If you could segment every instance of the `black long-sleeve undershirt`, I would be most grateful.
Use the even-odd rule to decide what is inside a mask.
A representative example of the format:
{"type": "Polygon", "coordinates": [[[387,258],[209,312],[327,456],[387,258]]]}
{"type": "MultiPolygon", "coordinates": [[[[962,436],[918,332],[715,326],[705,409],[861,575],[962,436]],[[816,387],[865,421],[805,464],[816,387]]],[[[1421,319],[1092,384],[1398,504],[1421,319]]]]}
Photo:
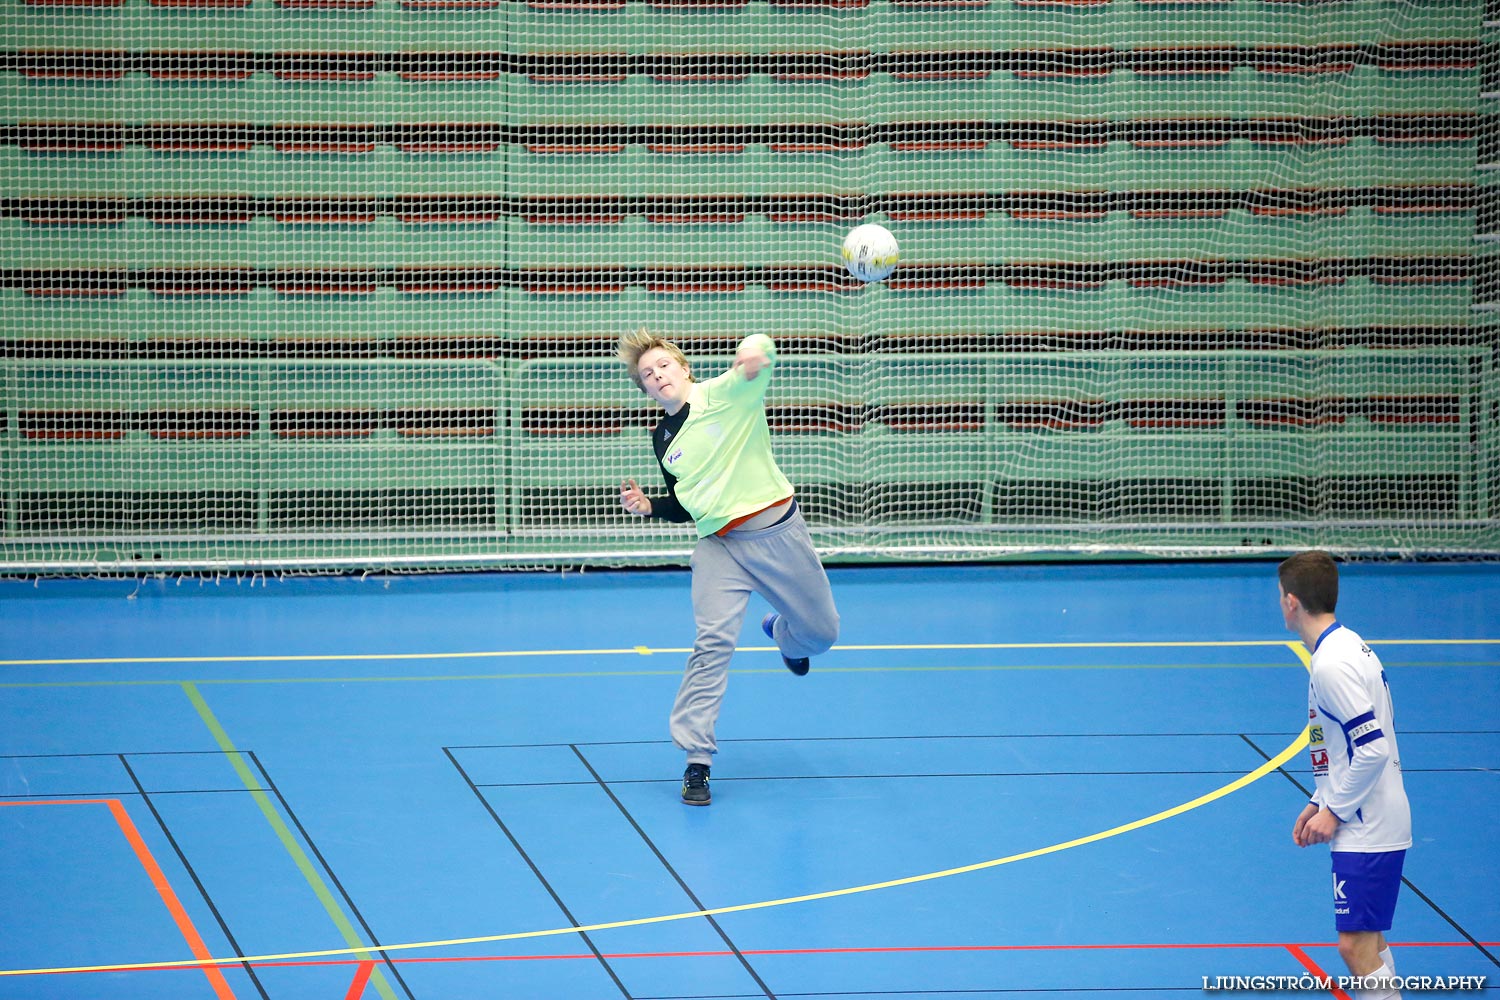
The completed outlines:
{"type": "Polygon", "coordinates": [[[651,497],[651,517],[677,523],[692,521],[692,516],[679,502],[676,495],[676,477],[668,471],[664,463],[670,441],[680,430],[687,418],[690,406],[685,402],[676,413],[664,416],[654,429],[652,435],[653,448],[667,486],[668,494],[661,498],[651,497]]]}

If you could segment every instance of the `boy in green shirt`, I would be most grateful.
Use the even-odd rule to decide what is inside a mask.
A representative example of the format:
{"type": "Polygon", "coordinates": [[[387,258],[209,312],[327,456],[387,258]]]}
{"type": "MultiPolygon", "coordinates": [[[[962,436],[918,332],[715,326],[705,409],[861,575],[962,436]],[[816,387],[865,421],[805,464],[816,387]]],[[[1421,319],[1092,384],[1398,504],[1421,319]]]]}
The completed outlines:
{"type": "Polygon", "coordinates": [[[618,353],[634,382],[666,411],[652,434],[653,447],[667,484],[667,495],[649,498],[632,479],[621,484],[620,501],[627,513],[678,522],[694,521],[699,539],[692,558],[692,594],[697,635],[669,721],[673,742],[688,755],[681,800],[691,805],[708,805],[710,763],[717,750],[714,729],[727,685],[728,668],[751,592],[759,592],[776,609],[763,620],[762,629],[775,641],[789,670],[800,677],[809,671],[809,658],[827,651],[837,639],[839,620],[828,581],[788,482],[772,456],[764,400],[776,354],[775,344],[767,335],[750,335],[739,344],[731,369],[704,383],[694,381],[687,359],[675,345],[643,329],[621,338],[618,353]]]}

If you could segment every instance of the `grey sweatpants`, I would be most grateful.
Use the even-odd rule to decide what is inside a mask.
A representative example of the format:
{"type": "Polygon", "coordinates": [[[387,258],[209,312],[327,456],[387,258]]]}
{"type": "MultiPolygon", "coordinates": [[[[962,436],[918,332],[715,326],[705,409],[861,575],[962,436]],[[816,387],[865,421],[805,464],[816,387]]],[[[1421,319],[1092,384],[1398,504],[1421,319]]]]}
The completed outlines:
{"type": "Polygon", "coordinates": [[[752,591],[762,595],[780,615],[775,627],[776,643],[783,655],[793,658],[810,657],[826,652],[838,638],[839,620],[828,579],[817,556],[802,514],[797,510],[786,520],[765,529],[735,529],[722,536],[701,537],[692,556],[692,597],[697,635],[670,718],[670,730],[674,745],[686,751],[688,763],[709,763],[716,752],[715,727],[727,686],[729,664],[752,591]]]}

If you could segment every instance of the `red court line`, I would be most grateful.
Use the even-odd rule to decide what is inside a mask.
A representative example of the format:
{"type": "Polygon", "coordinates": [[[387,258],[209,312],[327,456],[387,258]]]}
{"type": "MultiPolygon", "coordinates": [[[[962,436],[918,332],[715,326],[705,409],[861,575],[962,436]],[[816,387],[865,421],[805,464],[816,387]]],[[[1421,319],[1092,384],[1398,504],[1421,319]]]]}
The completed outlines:
{"type": "Polygon", "coordinates": [[[344,1000],[360,1000],[374,969],[374,961],[360,961],[355,975],[344,1000]]]}
{"type": "MultiPolygon", "coordinates": [[[[190,949],[194,957],[204,962],[211,962],[213,957],[131,818],[120,799],[63,799],[57,800],[5,801],[0,806],[21,806],[103,804],[107,807],[190,949]]],[[[201,968],[219,1000],[237,1000],[219,966],[205,964],[194,968],[201,968]]]]}
{"type": "MultiPolygon", "coordinates": [[[[1286,948],[1313,976],[1325,980],[1332,978],[1319,965],[1298,946],[1288,944],[1286,948]]],[[[1339,1000],[1351,1000],[1348,994],[1340,988],[1334,986],[1329,992],[1339,1000]]]]}

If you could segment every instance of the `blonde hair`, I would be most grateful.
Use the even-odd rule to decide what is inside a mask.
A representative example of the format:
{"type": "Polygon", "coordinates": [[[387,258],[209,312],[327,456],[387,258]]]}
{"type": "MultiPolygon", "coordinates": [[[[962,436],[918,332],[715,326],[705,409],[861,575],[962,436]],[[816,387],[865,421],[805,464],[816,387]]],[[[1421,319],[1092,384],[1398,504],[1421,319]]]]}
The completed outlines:
{"type": "MultiPolygon", "coordinates": [[[[690,363],[677,345],[651,332],[643,326],[633,332],[622,335],[619,340],[617,348],[617,357],[626,367],[633,383],[640,389],[645,390],[638,371],[640,358],[649,351],[660,348],[686,369],[690,369],[690,363]]],[[[692,380],[691,371],[688,378],[692,380]]]]}

